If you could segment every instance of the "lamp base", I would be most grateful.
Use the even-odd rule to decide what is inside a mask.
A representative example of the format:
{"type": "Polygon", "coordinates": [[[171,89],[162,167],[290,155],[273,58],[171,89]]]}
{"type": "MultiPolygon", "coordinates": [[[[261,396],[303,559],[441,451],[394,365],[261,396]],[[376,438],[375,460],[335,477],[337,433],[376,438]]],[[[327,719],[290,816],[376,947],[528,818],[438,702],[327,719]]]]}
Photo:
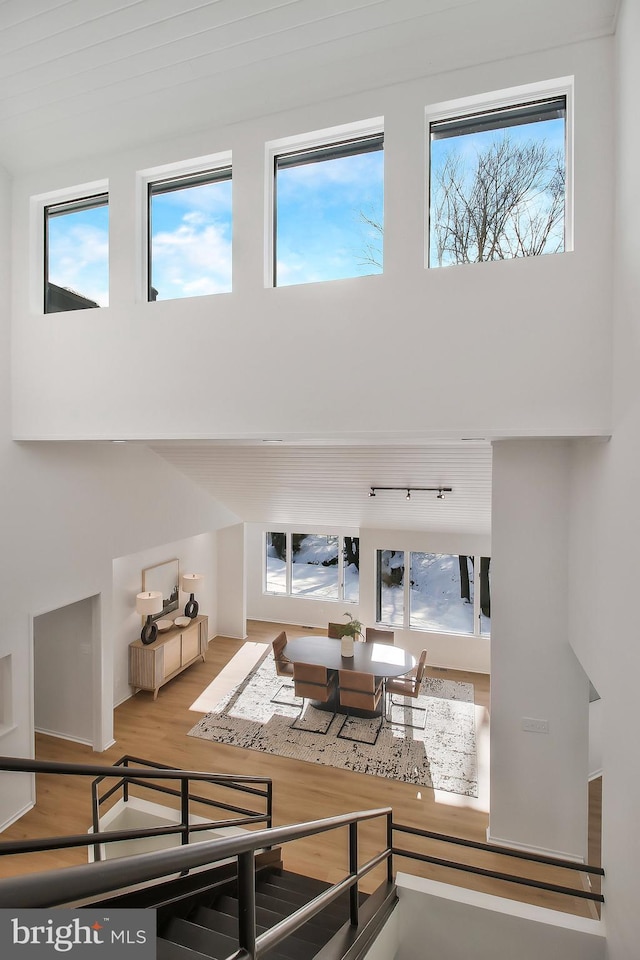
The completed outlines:
{"type": "Polygon", "coordinates": [[[158,633],[158,629],[156,623],[152,621],[151,615],[148,615],[147,619],[143,627],[141,634],[141,640],[143,644],[148,645],[156,640],[158,633]]]}
{"type": "Polygon", "coordinates": [[[198,614],[199,606],[198,602],[194,598],[193,592],[190,596],[190,600],[186,603],[184,611],[184,615],[191,619],[195,618],[198,614]]]}

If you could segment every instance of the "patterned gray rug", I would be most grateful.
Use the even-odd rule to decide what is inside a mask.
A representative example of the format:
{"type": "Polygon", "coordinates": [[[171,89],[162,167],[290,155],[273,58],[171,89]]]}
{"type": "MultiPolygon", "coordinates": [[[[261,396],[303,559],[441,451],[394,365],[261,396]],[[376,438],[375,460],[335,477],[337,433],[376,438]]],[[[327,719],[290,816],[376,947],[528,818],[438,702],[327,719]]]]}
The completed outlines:
{"type": "Polygon", "coordinates": [[[348,717],[317,709],[294,696],[292,684],[276,674],[272,655],[269,651],[253,671],[190,730],[188,735],[245,748],[406,782],[471,797],[477,797],[477,768],[473,685],[445,679],[425,678],[420,696],[415,701],[407,699],[406,706],[393,707],[391,720],[348,717]],[[400,725],[399,720],[413,722],[413,727],[400,725]]]}

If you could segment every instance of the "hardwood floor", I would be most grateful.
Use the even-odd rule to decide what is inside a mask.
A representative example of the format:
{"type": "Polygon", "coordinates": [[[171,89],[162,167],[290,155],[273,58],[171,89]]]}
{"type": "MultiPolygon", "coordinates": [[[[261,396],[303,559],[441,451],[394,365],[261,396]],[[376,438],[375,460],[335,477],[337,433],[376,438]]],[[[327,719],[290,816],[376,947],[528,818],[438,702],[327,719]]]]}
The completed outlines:
{"type": "MultiPolygon", "coordinates": [[[[472,799],[413,785],[197,739],[186,735],[202,714],[189,709],[198,696],[242,646],[244,642],[218,636],[210,643],[206,663],[197,663],[162,688],[157,699],[143,690],[115,710],[115,745],[100,755],[83,745],[47,736],[37,736],[36,748],[38,759],[109,764],[126,754],[187,769],[272,777],[274,787],[274,825],[287,824],[350,811],[392,806],[395,822],[485,842],[488,821],[489,735],[489,676],[455,671],[434,671],[432,675],[473,683],[475,692],[480,797],[472,799]]],[[[90,825],[90,778],[43,776],[37,778],[37,806],[3,833],[2,839],[84,833],[90,825]]],[[[500,896],[593,917],[594,913],[588,902],[427,864],[395,857],[395,869],[477,889],[500,896]]],[[[347,860],[346,829],[287,845],[283,853],[286,867],[333,882],[345,876],[347,860]]],[[[569,886],[579,886],[580,874],[546,868],[433,841],[420,841],[413,847],[430,855],[514,874],[527,868],[527,875],[569,886]]],[[[87,862],[85,849],[0,858],[0,876],[87,862]]],[[[269,643],[282,628],[291,637],[324,631],[250,620],[248,630],[250,641],[269,643]]],[[[361,862],[374,855],[384,844],[384,820],[365,824],[359,841],[361,862]]],[[[380,867],[363,884],[364,889],[373,889],[384,876],[380,867]]],[[[395,840],[398,846],[410,848],[413,839],[405,835],[395,840]]],[[[599,825],[594,818],[594,837],[599,825]]],[[[593,841],[589,850],[598,851],[593,841]]]]}

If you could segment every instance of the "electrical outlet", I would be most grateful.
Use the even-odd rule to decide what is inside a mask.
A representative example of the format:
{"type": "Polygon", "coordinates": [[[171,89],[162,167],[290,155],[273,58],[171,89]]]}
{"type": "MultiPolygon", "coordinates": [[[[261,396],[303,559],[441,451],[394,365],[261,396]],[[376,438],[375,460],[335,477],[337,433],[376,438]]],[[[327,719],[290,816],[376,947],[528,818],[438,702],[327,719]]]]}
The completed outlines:
{"type": "Polygon", "coordinates": [[[523,731],[547,734],[549,733],[549,724],[547,720],[522,717],[522,727],[523,731]]]}

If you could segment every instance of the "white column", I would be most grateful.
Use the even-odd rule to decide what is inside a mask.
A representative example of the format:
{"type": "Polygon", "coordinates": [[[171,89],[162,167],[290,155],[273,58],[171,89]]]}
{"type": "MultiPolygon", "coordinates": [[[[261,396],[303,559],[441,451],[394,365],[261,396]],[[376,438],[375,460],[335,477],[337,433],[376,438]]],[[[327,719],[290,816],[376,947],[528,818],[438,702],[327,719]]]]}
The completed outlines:
{"type": "Polygon", "coordinates": [[[494,442],[492,527],[491,780],[490,840],[552,853],[586,859],[588,811],[588,680],[568,643],[568,595],[569,563],[580,560],[569,556],[569,511],[570,447],[565,441],[518,440],[494,442]],[[528,722],[534,731],[524,729],[528,722]]]}

